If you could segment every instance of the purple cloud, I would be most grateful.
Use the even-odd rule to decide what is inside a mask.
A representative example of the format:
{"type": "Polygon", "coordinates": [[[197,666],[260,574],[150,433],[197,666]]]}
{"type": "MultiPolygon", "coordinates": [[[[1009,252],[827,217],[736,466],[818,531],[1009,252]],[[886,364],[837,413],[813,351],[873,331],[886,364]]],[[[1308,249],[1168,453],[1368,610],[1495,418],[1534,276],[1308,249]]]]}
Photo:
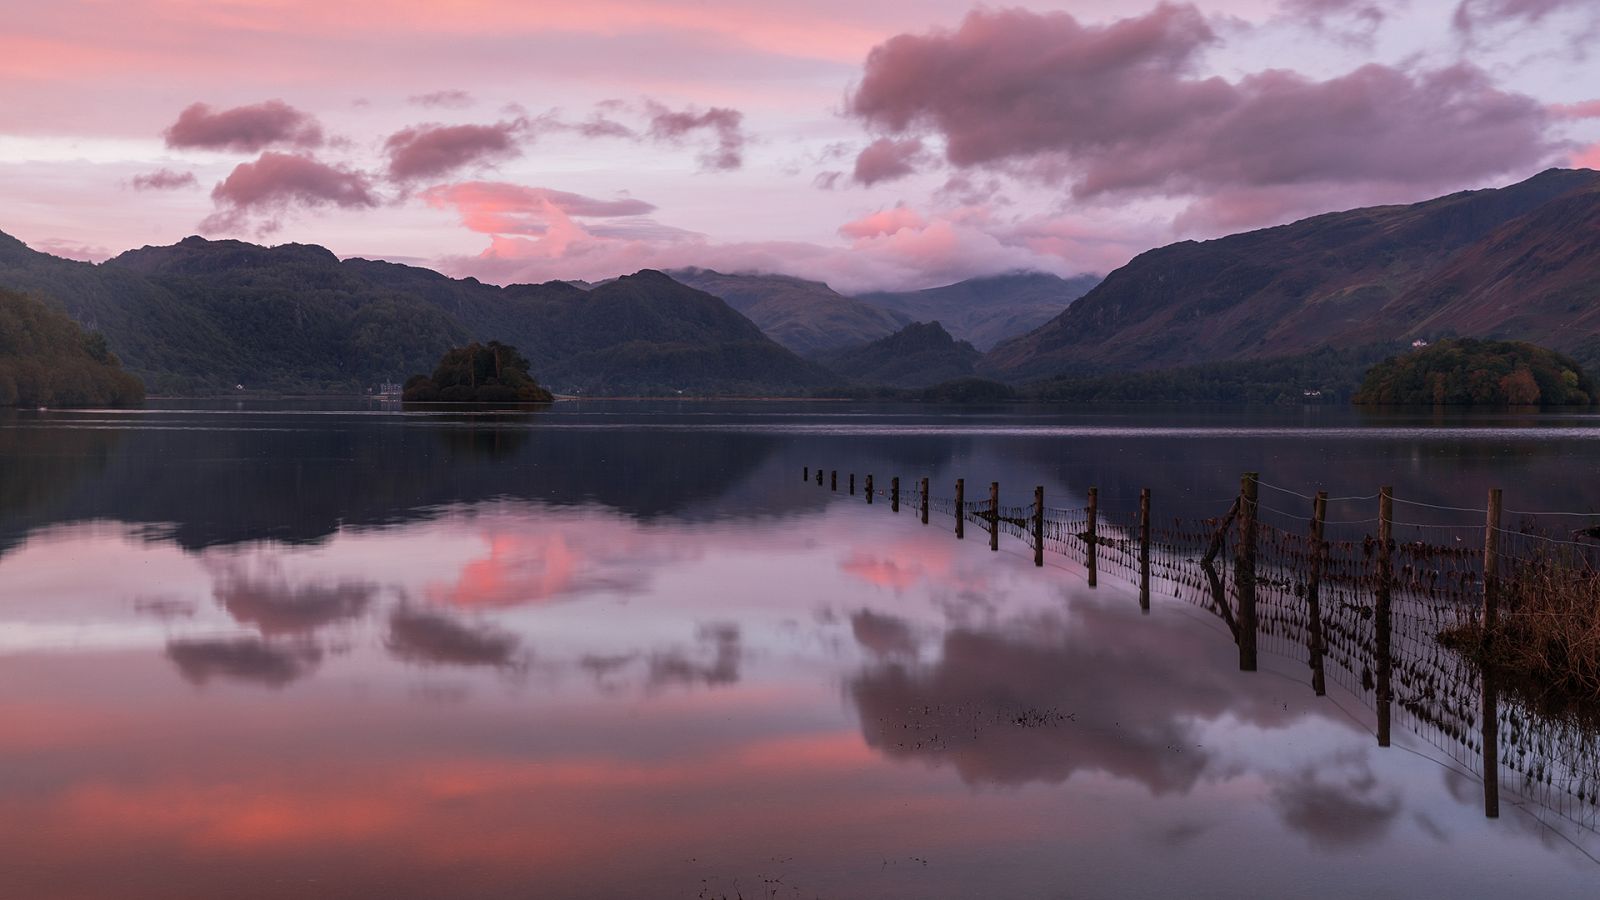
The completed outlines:
{"type": "Polygon", "coordinates": [[[520,155],[519,140],[528,127],[527,120],[517,119],[489,125],[447,125],[427,124],[410,127],[391,135],[384,144],[388,158],[387,175],[394,181],[405,182],[442,177],[470,165],[500,161],[520,155]]]}
{"type": "Polygon", "coordinates": [[[1204,195],[1226,203],[1230,191],[1343,185],[1378,191],[1404,184],[1411,191],[1450,187],[1550,162],[1560,146],[1545,133],[1552,117],[1534,98],[1500,90],[1481,69],[1465,64],[1426,71],[1371,64],[1339,77],[1320,81],[1286,70],[1268,70],[1233,81],[1194,74],[1200,53],[1219,41],[1205,17],[1191,5],[1162,5],[1149,13],[1102,26],[1084,25],[1066,13],[1038,14],[1022,10],[974,11],[957,30],[894,37],[870,52],[861,84],[849,101],[849,112],[870,126],[902,138],[936,133],[944,139],[948,161],[959,168],[986,167],[1045,182],[1066,182],[1079,200],[1115,193],[1138,195],[1204,195]]]}
{"type": "Polygon", "coordinates": [[[196,148],[256,152],[270,146],[280,145],[307,148],[320,146],[325,142],[321,126],[313,116],[275,99],[258,104],[217,111],[204,103],[194,103],[181,112],[176,122],[162,133],[168,146],[175,148],[196,148]]]}
{"type": "Polygon", "coordinates": [[[473,105],[474,99],[469,92],[457,89],[447,89],[409,96],[408,102],[418,106],[438,108],[461,109],[473,105]]]}
{"type": "Polygon", "coordinates": [[[857,156],[853,177],[857,182],[869,186],[878,182],[899,179],[915,171],[914,161],[923,153],[923,142],[919,139],[896,140],[889,138],[880,138],[872,143],[857,156]]]}
{"type": "Polygon", "coordinates": [[[295,206],[316,208],[331,206],[350,209],[371,208],[379,203],[368,177],[360,172],[323,163],[308,155],[268,151],[255,161],[238,165],[226,179],[216,185],[211,194],[219,210],[201,224],[204,230],[237,227],[253,212],[280,212],[295,206]]]}
{"type": "Polygon", "coordinates": [[[648,105],[650,116],[648,135],[654,139],[677,143],[696,132],[708,131],[713,135],[715,146],[700,155],[700,163],[708,169],[728,170],[740,168],[742,164],[742,152],[747,139],[742,129],[743,113],[730,108],[714,107],[698,113],[692,110],[674,111],[654,102],[648,105]]]}
{"type": "Polygon", "coordinates": [[[197,180],[193,172],[180,172],[163,168],[152,172],[135,176],[130,180],[130,186],[136,190],[172,190],[197,185],[197,180]]]}

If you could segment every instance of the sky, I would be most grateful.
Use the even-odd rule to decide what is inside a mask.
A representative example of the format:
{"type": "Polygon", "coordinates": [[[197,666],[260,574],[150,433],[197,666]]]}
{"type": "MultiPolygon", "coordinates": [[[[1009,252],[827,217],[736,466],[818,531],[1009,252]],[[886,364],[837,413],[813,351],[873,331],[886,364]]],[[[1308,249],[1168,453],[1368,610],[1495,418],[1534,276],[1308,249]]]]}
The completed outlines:
{"type": "Polygon", "coordinates": [[[842,291],[919,288],[1014,270],[1104,274],[1148,248],[1292,221],[1315,213],[1513,183],[1551,166],[1600,166],[1600,4],[1592,0],[1098,0],[982,5],[956,0],[561,0],[51,0],[0,0],[0,230],[45,251],[90,261],[188,236],[322,244],[342,257],[386,258],[498,283],[604,278],[652,267],[776,272],[823,280],[842,291]]]}

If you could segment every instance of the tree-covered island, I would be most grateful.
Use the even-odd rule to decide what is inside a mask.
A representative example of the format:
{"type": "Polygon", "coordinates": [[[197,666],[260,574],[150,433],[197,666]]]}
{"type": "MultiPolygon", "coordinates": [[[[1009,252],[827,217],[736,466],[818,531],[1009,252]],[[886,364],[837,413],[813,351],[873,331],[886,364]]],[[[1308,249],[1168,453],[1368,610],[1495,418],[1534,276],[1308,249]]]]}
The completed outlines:
{"type": "Polygon", "coordinates": [[[1593,382],[1573,359],[1530,343],[1451,338],[1384,361],[1370,368],[1353,400],[1360,405],[1590,405],[1596,402],[1597,392],[1593,382]]]}
{"type": "Polygon", "coordinates": [[[474,343],[447,351],[431,376],[415,374],[404,383],[403,400],[411,402],[552,402],[553,395],[538,384],[528,371],[530,363],[514,347],[491,340],[486,344],[474,343]]]}

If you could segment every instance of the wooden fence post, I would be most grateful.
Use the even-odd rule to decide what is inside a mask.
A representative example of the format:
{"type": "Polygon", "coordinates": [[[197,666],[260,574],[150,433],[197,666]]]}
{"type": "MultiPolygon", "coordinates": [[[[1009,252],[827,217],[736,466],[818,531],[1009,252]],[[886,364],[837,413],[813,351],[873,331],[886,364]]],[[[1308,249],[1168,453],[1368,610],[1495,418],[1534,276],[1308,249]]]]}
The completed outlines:
{"type": "Polygon", "coordinates": [[[848,476],[848,491],[849,495],[854,496],[855,494],[855,489],[856,479],[854,473],[850,473],[848,476]]]}
{"type": "Polygon", "coordinates": [[[1255,671],[1257,667],[1256,553],[1258,500],[1258,473],[1248,472],[1242,476],[1238,515],[1239,539],[1235,568],[1238,603],[1237,619],[1239,627],[1238,638],[1241,671],[1255,671]]]}
{"type": "Polygon", "coordinates": [[[1498,623],[1500,533],[1502,506],[1502,490],[1494,487],[1488,493],[1484,546],[1483,577],[1482,640],[1485,650],[1490,645],[1498,623]]]}
{"type": "Polygon", "coordinates": [[[929,524],[929,478],[923,477],[920,482],[920,514],[921,524],[925,526],[929,524]]]}
{"type": "Polygon", "coordinates": [[[873,475],[867,474],[865,478],[865,485],[866,501],[870,506],[874,501],[874,484],[873,475]]]}
{"type": "Polygon", "coordinates": [[[1089,487],[1087,494],[1086,558],[1087,582],[1090,587],[1097,587],[1097,531],[1098,491],[1097,487],[1089,487]]]}
{"type": "Polygon", "coordinates": [[[965,519],[964,500],[964,479],[957,478],[955,486],[955,497],[956,515],[955,534],[958,539],[964,539],[964,523],[965,519]]]}
{"type": "Polygon", "coordinates": [[[809,471],[810,473],[809,467],[805,467],[803,470],[803,482],[809,482],[810,478],[809,471]]]}
{"type": "Polygon", "coordinates": [[[990,509],[990,534],[989,547],[991,551],[998,551],[1000,526],[999,489],[998,482],[991,482],[989,503],[990,509]]]}
{"type": "Polygon", "coordinates": [[[830,479],[830,490],[836,492],[838,487],[837,470],[831,470],[830,479]]]}
{"type": "Polygon", "coordinates": [[[892,512],[898,513],[900,504],[900,480],[898,476],[894,476],[891,480],[891,506],[892,512]]]}
{"type": "Polygon", "coordinates": [[[824,480],[824,473],[823,469],[819,467],[816,472],[816,482],[818,487],[822,487],[824,480]]]}
{"type": "Polygon", "coordinates": [[[1143,488],[1140,493],[1139,506],[1139,532],[1140,550],[1139,555],[1140,577],[1140,608],[1143,613],[1148,613],[1150,609],[1150,516],[1151,492],[1149,488],[1143,488]]]}
{"type": "Polygon", "coordinates": [[[1391,743],[1392,695],[1392,597],[1393,563],[1391,550],[1392,526],[1392,486],[1382,486],[1380,490],[1378,565],[1379,569],[1374,613],[1376,629],[1377,671],[1376,699],[1378,722],[1378,742],[1380,747],[1388,747],[1391,743]]]}
{"type": "Polygon", "coordinates": [[[1033,518],[1032,526],[1034,542],[1034,563],[1036,567],[1042,567],[1044,563],[1044,489],[1042,485],[1035,488],[1033,518]]]}
{"type": "Polygon", "coordinates": [[[1309,658],[1312,671],[1312,685],[1317,696],[1326,696],[1324,657],[1326,649],[1320,606],[1320,586],[1327,548],[1324,536],[1327,502],[1327,491],[1319,491],[1315,498],[1310,530],[1311,559],[1307,587],[1308,615],[1310,619],[1309,644],[1309,658]]]}

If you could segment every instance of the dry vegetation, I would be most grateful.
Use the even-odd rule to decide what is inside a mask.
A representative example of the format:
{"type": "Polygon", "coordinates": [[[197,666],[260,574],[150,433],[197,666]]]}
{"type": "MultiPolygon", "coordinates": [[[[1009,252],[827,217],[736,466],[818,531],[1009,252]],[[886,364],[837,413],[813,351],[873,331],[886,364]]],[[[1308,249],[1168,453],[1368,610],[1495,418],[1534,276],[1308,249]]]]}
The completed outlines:
{"type": "Polygon", "coordinates": [[[1440,636],[1445,643],[1472,654],[1513,681],[1516,687],[1546,705],[1559,706],[1572,701],[1600,705],[1600,572],[1585,564],[1550,556],[1518,564],[1502,584],[1498,621],[1491,634],[1485,634],[1481,622],[1474,617],[1440,636]]]}

